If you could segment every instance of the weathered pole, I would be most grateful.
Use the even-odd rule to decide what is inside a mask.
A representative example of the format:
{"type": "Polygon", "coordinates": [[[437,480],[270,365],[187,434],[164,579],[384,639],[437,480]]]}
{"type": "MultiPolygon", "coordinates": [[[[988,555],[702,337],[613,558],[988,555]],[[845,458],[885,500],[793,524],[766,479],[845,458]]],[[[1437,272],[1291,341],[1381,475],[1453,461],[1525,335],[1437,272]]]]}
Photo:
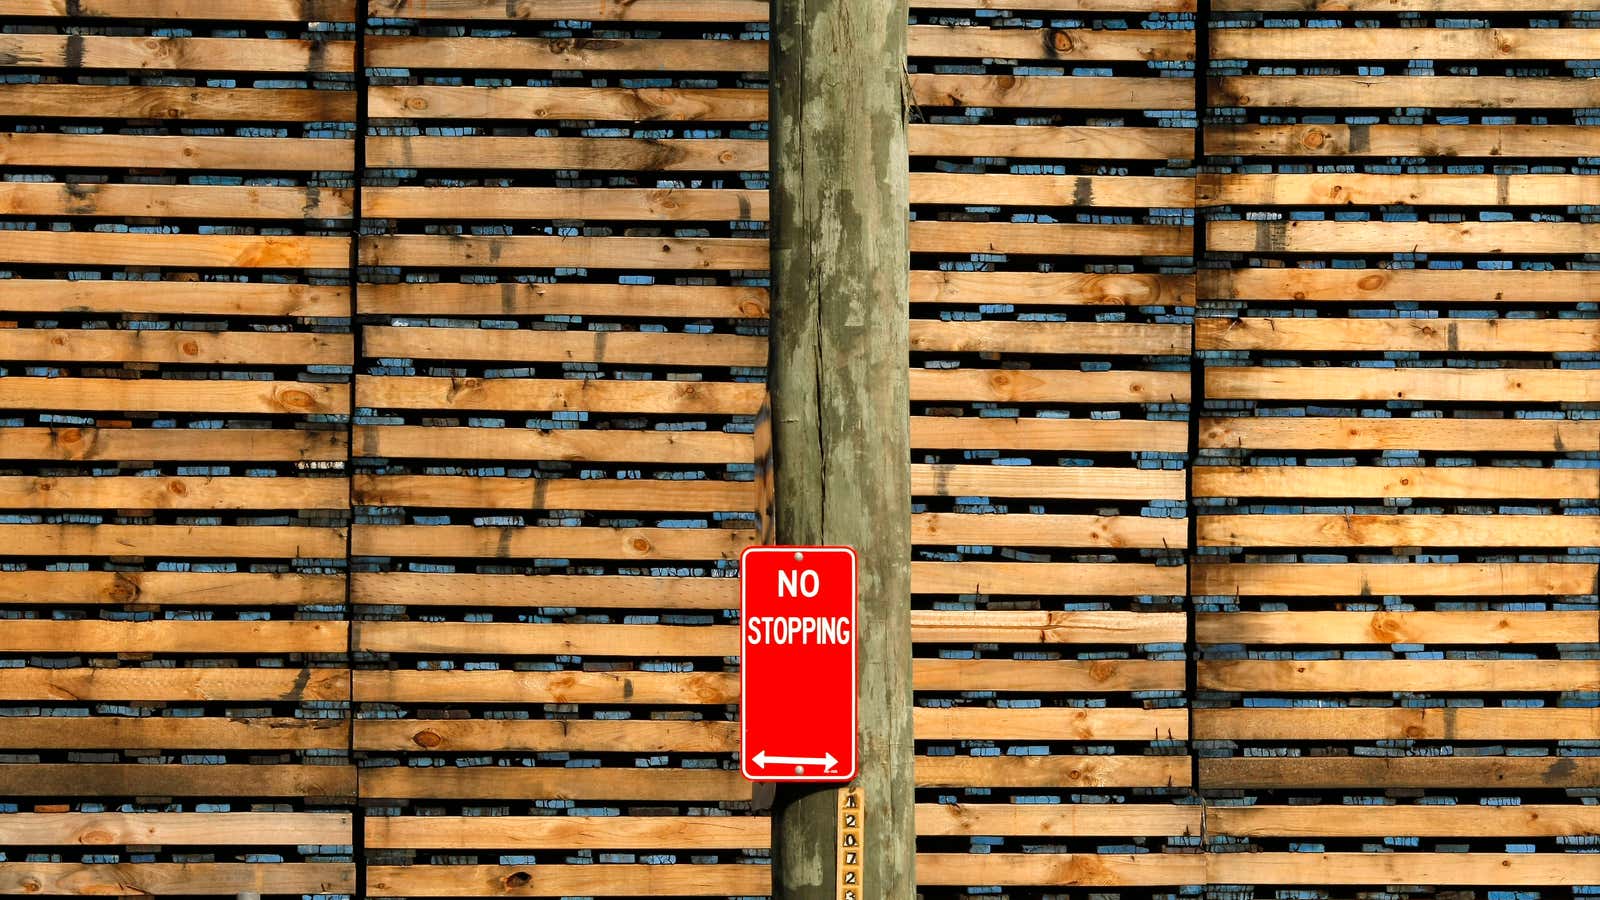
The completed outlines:
{"type": "MultiPolygon", "coordinates": [[[[861,900],[909,900],[915,896],[909,591],[908,206],[905,78],[906,0],[774,0],[771,28],[771,176],[773,299],[770,370],[776,537],[783,544],[844,544],[858,552],[858,785],[864,802],[861,900]]],[[[838,790],[780,786],[774,806],[774,894],[780,900],[836,900],[838,790]]]]}

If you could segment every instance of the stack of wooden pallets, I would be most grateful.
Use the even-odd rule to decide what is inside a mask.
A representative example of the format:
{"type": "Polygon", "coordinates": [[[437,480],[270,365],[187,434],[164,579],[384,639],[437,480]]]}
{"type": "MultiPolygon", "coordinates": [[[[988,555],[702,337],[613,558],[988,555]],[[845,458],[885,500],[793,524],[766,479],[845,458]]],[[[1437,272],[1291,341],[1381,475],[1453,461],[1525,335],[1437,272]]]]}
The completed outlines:
{"type": "MultiPolygon", "coordinates": [[[[769,893],[769,819],[738,771],[738,552],[765,538],[767,292],[767,3],[751,0],[0,0],[0,894],[763,897],[769,893]]],[[[912,0],[908,51],[914,628],[918,870],[924,898],[1097,896],[1283,900],[1591,897],[1600,883],[1600,443],[1598,12],[1485,0],[1117,0],[912,0]]]]}

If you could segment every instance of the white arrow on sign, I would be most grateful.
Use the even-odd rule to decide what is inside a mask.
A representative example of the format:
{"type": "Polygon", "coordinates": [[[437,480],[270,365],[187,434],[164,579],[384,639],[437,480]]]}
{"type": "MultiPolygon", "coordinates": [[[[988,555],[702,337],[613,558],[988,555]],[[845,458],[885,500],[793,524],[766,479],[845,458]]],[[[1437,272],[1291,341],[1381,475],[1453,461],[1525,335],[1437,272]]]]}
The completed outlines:
{"type": "Polygon", "coordinates": [[[752,761],[758,766],[764,768],[770,763],[776,765],[823,765],[825,770],[832,770],[839,761],[828,752],[820,758],[777,756],[769,755],[763,750],[752,757],[752,761]]]}

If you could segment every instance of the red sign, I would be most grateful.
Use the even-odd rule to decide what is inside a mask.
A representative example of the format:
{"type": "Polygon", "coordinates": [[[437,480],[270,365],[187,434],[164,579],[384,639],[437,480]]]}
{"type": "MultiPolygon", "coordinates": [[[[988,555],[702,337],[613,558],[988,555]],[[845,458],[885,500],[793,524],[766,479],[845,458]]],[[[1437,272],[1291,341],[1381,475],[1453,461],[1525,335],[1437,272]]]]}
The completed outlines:
{"type": "Polygon", "coordinates": [[[743,776],[752,781],[846,782],[856,774],[856,555],[850,547],[748,547],[741,556],[742,705],[741,710],[741,756],[743,776]]]}

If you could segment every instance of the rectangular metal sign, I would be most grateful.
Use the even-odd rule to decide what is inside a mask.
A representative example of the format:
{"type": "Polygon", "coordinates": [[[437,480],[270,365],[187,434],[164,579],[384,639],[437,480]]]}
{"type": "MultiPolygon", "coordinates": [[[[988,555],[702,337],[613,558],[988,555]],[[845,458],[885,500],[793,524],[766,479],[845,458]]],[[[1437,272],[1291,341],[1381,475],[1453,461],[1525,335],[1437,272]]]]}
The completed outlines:
{"type": "Polygon", "coordinates": [[[755,782],[846,782],[856,774],[856,556],[850,547],[748,547],[741,557],[741,759],[743,776],[755,782]]]}

